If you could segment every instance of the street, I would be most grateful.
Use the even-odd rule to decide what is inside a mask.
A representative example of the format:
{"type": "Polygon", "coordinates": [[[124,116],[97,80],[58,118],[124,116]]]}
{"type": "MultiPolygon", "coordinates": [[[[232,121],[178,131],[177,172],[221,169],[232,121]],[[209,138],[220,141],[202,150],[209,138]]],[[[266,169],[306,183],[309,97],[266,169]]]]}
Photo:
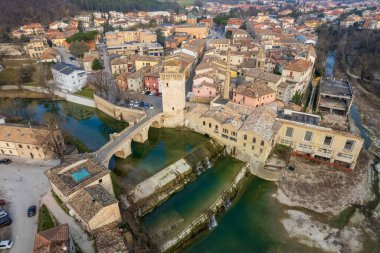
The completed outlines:
{"type": "Polygon", "coordinates": [[[57,48],[60,55],[61,59],[62,62],[73,65],[77,67],[81,67],[79,63],[77,62],[79,61],[74,60],[70,60],[70,57],[75,57],[71,54],[66,52],[64,48],[62,47],[56,47],[56,50],[57,48]]]}
{"type": "Polygon", "coordinates": [[[33,248],[35,235],[37,231],[37,220],[39,208],[39,203],[41,198],[46,192],[50,190],[50,185],[44,173],[44,171],[56,165],[54,162],[49,164],[39,161],[33,161],[16,158],[10,158],[14,161],[10,164],[0,164],[0,194],[4,195],[0,197],[0,198],[5,199],[8,204],[4,207],[13,221],[10,226],[0,227],[0,240],[13,240],[14,244],[12,248],[9,252],[13,253],[30,252],[33,248]],[[37,205],[37,212],[35,216],[31,217],[27,217],[27,208],[32,205],[37,205]]]}

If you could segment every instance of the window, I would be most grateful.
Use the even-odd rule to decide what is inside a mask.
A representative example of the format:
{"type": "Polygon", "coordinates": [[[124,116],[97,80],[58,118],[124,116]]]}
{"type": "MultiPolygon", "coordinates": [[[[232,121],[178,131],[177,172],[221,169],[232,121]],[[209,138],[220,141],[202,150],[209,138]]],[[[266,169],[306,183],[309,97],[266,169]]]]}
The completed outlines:
{"type": "Polygon", "coordinates": [[[264,146],[264,141],[262,139],[261,144],[261,146],[264,146]]]}
{"type": "Polygon", "coordinates": [[[166,83],[166,84],[167,89],[169,84],[167,83],[166,83]]]}
{"type": "Polygon", "coordinates": [[[18,145],[20,149],[21,147],[22,149],[22,145],[21,144],[18,145]]]}
{"type": "Polygon", "coordinates": [[[254,136],[253,141],[253,143],[256,143],[256,138],[254,136]]]}
{"type": "Polygon", "coordinates": [[[205,121],[203,121],[203,126],[205,126],[205,121]]]}
{"type": "Polygon", "coordinates": [[[30,149],[30,147],[31,146],[27,145],[27,148],[30,149]]]}
{"type": "Polygon", "coordinates": [[[10,144],[6,143],[6,146],[9,147],[9,145],[10,144]]]}
{"type": "Polygon", "coordinates": [[[247,135],[244,135],[244,140],[247,140],[247,135]]]}
{"type": "Polygon", "coordinates": [[[209,128],[213,127],[212,126],[211,122],[210,124],[209,122],[209,128]]]}
{"type": "Polygon", "coordinates": [[[98,179],[100,180],[97,182],[102,183],[102,179],[98,179]]]}
{"type": "Polygon", "coordinates": [[[348,150],[352,150],[355,143],[355,141],[351,140],[347,140],[345,144],[344,149],[348,150]]]}
{"type": "Polygon", "coordinates": [[[172,107],[173,112],[174,111],[174,107],[172,107]]]}
{"type": "Polygon", "coordinates": [[[305,133],[304,140],[307,141],[311,141],[312,137],[312,132],[310,131],[306,131],[305,133]]]}
{"type": "Polygon", "coordinates": [[[325,136],[324,143],[324,145],[330,146],[332,142],[332,136],[325,136]]]}
{"type": "Polygon", "coordinates": [[[287,127],[286,132],[286,137],[292,137],[293,135],[293,133],[294,129],[290,127],[287,127]]]}
{"type": "Polygon", "coordinates": [[[260,150],[260,154],[263,153],[263,149],[261,147],[260,150]]]}

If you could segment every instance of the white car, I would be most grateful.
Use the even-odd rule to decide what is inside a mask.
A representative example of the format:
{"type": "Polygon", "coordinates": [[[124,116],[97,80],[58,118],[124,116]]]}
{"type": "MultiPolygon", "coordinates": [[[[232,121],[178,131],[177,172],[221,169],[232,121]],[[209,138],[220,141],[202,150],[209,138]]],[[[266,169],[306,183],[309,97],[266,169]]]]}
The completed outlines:
{"type": "Polygon", "coordinates": [[[145,94],[145,90],[142,90],[141,93],[143,96],[145,94]]]}
{"type": "Polygon", "coordinates": [[[155,91],[151,91],[149,95],[150,96],[154,96],[155,95],[155,91]]]}
{"type": "Polygon", "coordinates": [[[153,104],[151,104],[149,109],[151,110],[155,109],[154,108],[153,104]]]}
{"type": "Polygon", "coordinates": [[[12,247],[13,245],[13,241],[11,240],[3,240],[1,241],[0,242],[0,250],[7,249],[13,248],[12,247]]]}

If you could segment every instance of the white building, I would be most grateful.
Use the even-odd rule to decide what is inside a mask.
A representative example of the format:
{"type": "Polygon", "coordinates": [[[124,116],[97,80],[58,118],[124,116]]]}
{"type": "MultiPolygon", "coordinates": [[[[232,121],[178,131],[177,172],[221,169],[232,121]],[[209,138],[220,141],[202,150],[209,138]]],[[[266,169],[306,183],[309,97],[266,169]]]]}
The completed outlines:
{"type": "Polygon", "coordinates": [[[87,75],[85,71],[84,70],[69,64],[65,63],[57,63],[51,67],[52,72],[54,81],[57,87],[58,88],[62,90],[74,93],[83,88],[83,87],[86,83],[87,75]]]}

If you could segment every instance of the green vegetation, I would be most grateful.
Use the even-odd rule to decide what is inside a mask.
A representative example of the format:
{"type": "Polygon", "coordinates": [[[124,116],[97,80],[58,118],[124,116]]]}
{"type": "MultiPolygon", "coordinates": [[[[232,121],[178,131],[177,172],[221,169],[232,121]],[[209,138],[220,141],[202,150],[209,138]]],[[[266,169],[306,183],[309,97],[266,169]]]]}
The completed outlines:
{"type": "Polygon", "coordinates": [[[76,95],[85,96],[83,97],[93,98],[94,96],[94,90],[90,88],[87,87],[76,93],[76,95]]]}
{"type": "Polygon", "coordinates": [[[111,174],[111,179],[113,187],[113,190],[116,198],[119,199],[121,191],[120,185],[117,178],[116,174],[112,171],[111,170],[110,176],[111,174]]]}
{"type": "MultiPolygon", "coordinates": [[[[0,74],[0,85],[17,85],[27,83],[29,83],[33,81],[33,74],[35,70],[34,66],[29,65],[27,66],[21,66],[18,68],[7,68],[6,65],[4,69],[0,74]]],[[[8,65],[10,64],[5,64],[8,65]]]]}
{"type": "MultiPolygon", "coordinates": [[[[66,42],[71,43],[75,41],[91,41],[95,39],[98,34],[98,32],[96,31],[90,31],[88,32],[79,32],[75,34],[70,37],[66,38],[66,42]]],[[[78,25],[79,27],[79,24],[78,25]]]]}
{"type": "Polygon", "coordinates": [[[40,209],[39,211],[38,218],[38,232],[42,231],[55,227],[55,223],[53,218],[50,213],[47,207],[43,204],[40,209]]]}
{"type": "Polygon", "coordinates": [[[224,27],[227,23],[229,17],[224,15],[222,16],[223,15],[220,15],[216,16],[214,19],[213,17],[213,22],[218,25],[223,25],[224,27]]]}
{"type": "Polygon", "coordinates": [[[157,36],[157,42],[162,46],[164,46],[165,42],[165,37],[163,33],[161,28],[157,28],[155,32],[157,36]]]}
{"type": "Polygon", "coordinates": [[[87,43],[83,41],[75,41],[71,43],[69,49],[70,53],[74,55],[74,56],[78,58],[79,57],[83,57],[84,53],[89,51],[89,47],[87,43]]]}
{"type": "Polygon", "coordinates": [[[302,94],[298,91],[296,91],[292,98],[291,102],[293,102],[295,104],[300,105],[302,101],[302,94]]]}
{"type": "Polygon", "coordinates": [[[273,149],[269,157],[269,159],[274,156],[286,162],[289,162],[292,150],[291,147],[285,146],[287,145],[280,144],[276,144],[273,149]]]}
{"type": "MultiPolygon", "coordinates": [[[[103,69],[103,67],[99,59],[94,59],[93,63],[92,61],[92,67],[91,65],[92,70],[99,70],[103,69]]],[[[92,96],[93,98],[93,95],[92,96]]]]}

